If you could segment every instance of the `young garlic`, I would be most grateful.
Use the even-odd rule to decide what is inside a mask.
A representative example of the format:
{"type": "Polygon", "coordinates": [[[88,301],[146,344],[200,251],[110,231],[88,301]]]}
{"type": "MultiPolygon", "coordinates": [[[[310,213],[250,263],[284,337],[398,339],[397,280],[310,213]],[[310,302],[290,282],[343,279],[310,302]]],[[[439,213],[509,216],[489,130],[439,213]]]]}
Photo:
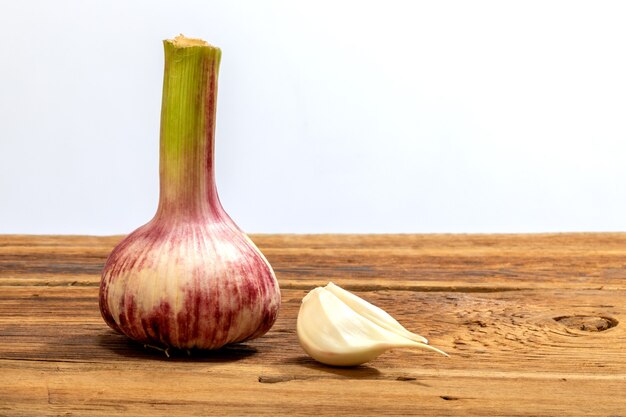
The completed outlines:
{"type": "Polygon", "coordinates": [[[409,331],[382,309],[343,289],[331,282],[324,287],[316,287],[304,297],[297,317],[297,335],[302,348],[314,359],[324,364],[336,366],[356,366],[374,359],[387,350],[399,347],[413,347],[427,349],[449,356],[444,352],[429,345],[427,339],[409,331]]]}
{"type": "Polygon", "coordinates": [[[114,248],[107,261],[102,276],[99,299],[102,316],[109,326],[135,340],[155,347],[189,349],[216,349],[225,345],[261,336],[268,331],[276,319],[280,303],[280,290],[271,266],[254,244],[237,226],[225,212],[219,200],[214,179],[214,140],[218,73],[221,51],[201,40],[181,37],[164,41],[165,65],[161,120],[160,155],[160,193],[158,209],[152,220],[129,235],[114,248]]]}

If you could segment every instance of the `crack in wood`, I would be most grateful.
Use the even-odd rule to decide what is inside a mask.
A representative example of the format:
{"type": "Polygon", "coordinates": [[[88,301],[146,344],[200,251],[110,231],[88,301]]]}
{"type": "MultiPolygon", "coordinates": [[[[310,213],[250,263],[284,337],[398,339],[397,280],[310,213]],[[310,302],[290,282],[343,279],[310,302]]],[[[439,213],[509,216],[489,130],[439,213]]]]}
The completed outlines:
{"type": "MultiPolygon", "coordinates": [[[[421,292],[472,293],[490,293],[516,291],[521,291],[531,288],[511,287],[471,286],[448,286],[442,285],[438,286],[426,285],[423,286],[417,285],[408,286],[404,285],[370,285],[366,284],[362,285],[348,284],[343,286],[346,290],[353,291],[371,292],[380,291],[398,291],[421,292]]],[[[316,285],[306,284],[281,284],[281,288],[293,290],[310,290],[316,285]]],[[[321,283],[318,285],[326,285],[326,283],[321,283]]]]}
{"type": "Polygon", "coordinates": [[[47,402],[50,406],[52,404],[51,397],[50,389],[49,388],[48,382],[46,379],[46,388],[47,398],[47,402]]]}
{"type": "Polygon", "coordinates": [[[34,362],[57,363],[85,364],[104,364],[109,362],[103,361],[92,361],[78,360],[56,359],[30,358],[23,358],[15,357],[17,358],[7,357],[0,357],[0,361],[17,361],[34,362]]]}
{"type": "Polygon", "coordinates": [[[418,382],[416,377],[406,376],[402,375],[398,376],[390,375],[381,375],[377,374],[373,375],[351,377],[339,375],[311,375],[307,376],[297,375],[290,375],[274,376],[260,375],[257,379],[259,383],[270,384],[280,383],[294,381],[306,381],[329,380],[369,380],[388,381],[409,382],[424,386],[430,386],[420,382],[418,382]]]}
{"type": "MultiPolygon", "coordinates": [[[[426,285],[422,286],[416,285],[411,286],[395,285],[354,285],[350,284],[344,286],[347,290],[354,291],[370,292],[381,291],[397,291],[420,292],[435,293],[439,292],[452,293],[492,293],[531,290],[539,289],[537,288],[511,287],[497,286],[499,287],[483,286],[447,286],[443,285],[437,286],[426,285]]],[[[12,283],[11,286],[22,287],[69,287],[100,287],[100,281],[74,281],[56,281],[34,282],[12,283]]],[[[312,289],[316,286],[321,286],[326,285],[326,282],[309,284],[301,284],[281,283],[280,288],[286,290],[300,290],[307,291],[312,289]]]]}

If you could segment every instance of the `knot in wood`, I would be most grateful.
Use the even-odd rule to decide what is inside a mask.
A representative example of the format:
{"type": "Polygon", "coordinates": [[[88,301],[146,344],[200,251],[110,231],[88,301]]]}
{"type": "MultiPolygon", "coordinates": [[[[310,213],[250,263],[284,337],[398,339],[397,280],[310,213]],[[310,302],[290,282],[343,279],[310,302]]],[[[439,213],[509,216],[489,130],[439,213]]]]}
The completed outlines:
{"type": "Polygon", "coordinates": [[[564,325],[569,328],[585,331],[596,332],[604,331],[617,326],[618,322],[616,319],[609,317],[576,315],[574,316],[563,316],[554,318],[554,320],[564,325]]]}

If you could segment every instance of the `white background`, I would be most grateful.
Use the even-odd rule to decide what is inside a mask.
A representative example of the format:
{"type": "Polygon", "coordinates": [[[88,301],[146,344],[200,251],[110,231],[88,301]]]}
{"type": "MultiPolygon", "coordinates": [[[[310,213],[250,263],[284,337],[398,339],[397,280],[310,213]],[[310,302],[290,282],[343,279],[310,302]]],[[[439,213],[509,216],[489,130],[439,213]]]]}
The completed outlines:
{"type": "Polygon", "coordinates": [[[158,137],[163,64],[162,40],[180,33],[203,38],[222,48],[217,138],[217,181],[224,207],[245,231],[256,232],[517,232],[626,230],[626,3],[605,1],[440,1],[418,2],[380,1],[234,1],[1,1],[0,6],[0,233],[112,234],[129,232],[152,217],[158,200],[158,137]]]}

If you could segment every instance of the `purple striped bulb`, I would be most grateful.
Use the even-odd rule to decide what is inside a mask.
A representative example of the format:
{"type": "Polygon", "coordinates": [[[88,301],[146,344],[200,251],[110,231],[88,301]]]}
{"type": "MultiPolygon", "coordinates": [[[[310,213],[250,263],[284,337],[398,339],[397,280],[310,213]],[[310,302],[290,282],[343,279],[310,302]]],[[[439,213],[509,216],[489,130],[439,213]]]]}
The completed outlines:
{"type": "Polygon", "coordinates": [[[161,121],[160,168],[160,197],[157,212],[152,220],[129,235],[114,248],[105,265],[100,288],[100,311],[109,326],[139,342],[156,346],[186,349],[216,349],[228,344],[258,337],[266,333],[276,320],[281,298],[278,283],[270,264],[250,239],[239,229],[222,208],[215,184],[213,165],[217,80],[221,51],[203,41],[181,37],[165,42],[165,70],[161,121]]]}

